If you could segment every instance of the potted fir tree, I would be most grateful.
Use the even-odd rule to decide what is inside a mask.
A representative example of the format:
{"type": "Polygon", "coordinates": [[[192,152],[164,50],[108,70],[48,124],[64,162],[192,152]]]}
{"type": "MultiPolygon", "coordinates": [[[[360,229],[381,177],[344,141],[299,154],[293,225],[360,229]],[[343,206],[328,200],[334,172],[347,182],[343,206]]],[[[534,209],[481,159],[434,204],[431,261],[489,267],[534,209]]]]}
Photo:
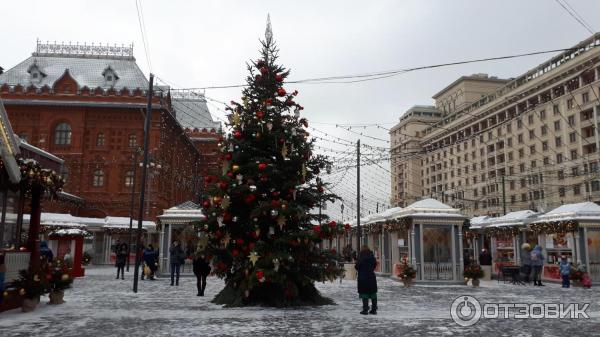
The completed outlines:
{"type": "Polygon", "coordinates": [[[405,287],[409,287],[412,285],[413,281],[416,276],[416,270],[404,260],[401,266],[399,271],[398,276],[402,281],[403,282],[405,287]]]}
{"type": "Polygon", "coordinates": [[[64,303],[64,290],[70,288],[73,282],[73,280],[65,263],[60,260],[56,260],[56,261],[47,265],[46,273],[46,277],[48,281],[49,285],[49,297],[50,301],[49,304],[55,305],[64,303]]]}
{"type": "Polygon", "coordinates": [[[35,270],[37,271],[27,270],[21,270],[19,273],[19,278],[11,284],[18,290],[19,295],[24,297],[22,308],[22,312],[31,312],[36,308],[40,301],[40,296],[47,292],[47,283],[42,276],[41,270],[35,270]]]}
{"type": "Polygon", "coordinates": [[[480,282],[479,280],[484,276],[484,273],[482,269],[479,265],[475,264],[471,264],[467,266],[466,265],[464,272],[464,277],[472,280],[472,283],[473,287],[478,287],[480,282]]]}

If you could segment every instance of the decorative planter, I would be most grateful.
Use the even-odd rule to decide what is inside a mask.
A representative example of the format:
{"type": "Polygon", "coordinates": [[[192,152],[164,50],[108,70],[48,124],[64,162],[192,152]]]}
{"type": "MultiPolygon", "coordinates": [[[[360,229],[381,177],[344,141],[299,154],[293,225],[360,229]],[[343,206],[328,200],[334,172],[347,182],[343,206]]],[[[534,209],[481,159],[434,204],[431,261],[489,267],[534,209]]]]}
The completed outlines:
{"type": "Polygon", "coordinates": [[[473,287],[479,287],[480,283],[480,280],[478,279],[472,279],[472,283],[473,287]]]}
{"type": "Polygon", "coordinates": [[[54,305],[62,304],[66,302],[63,300],[64,296],[64,291],[60,290],[61,291],[55,291],[50,293],[49,296],[50,301],[49,304],[54,305]]]}
{"type": "Polygon", "coordinates": [[[411,279],[403,279],[402,281],[405,287],[407,288],[411,286],[412,286],[413,282],[413,280],[411,279]]]}
{"type": "Polygon", "coordinates": [[[26,298],[23,300],[22,307],[22,312],[30,312],[35,310],[40,301],[40,297],[36,297],[38,298],[29,299],[31,298],[26,298]]]}

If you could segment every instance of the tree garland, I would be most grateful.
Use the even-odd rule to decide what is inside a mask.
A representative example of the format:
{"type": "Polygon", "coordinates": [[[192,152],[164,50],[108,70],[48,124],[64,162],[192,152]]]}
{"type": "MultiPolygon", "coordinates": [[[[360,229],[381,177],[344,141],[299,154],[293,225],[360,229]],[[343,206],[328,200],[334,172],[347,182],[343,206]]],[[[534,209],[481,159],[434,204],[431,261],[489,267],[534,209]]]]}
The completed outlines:
{"type": "Polygon", "coordinates": [[[579,226],[578,222],[574,220],[568,220],[566,221],[555,221],[535,223],[530,225],[531,230],[537,233],[545,234],[562,233],[573,232],[578,230],[579,226]]]}
{"type": "Polygon", "coordinates": [[[410,228],[411,223],[411,219],[409,218],[399,218],[401,219],[397,219],[386,221],[383,226],[384,230],[388,232],[397,232],[409,230],[407,229],[410,228]]]}
{"type": "MultiPolygon", "coordinates": [[[[40,186],[45,191],[55,194],[61,191],[64,185],[64,181],[62,177],[53,170],[45,169],[35,160],[31,159],[17,158],[17,162],[20,168],[21,178],[20,185],[24,188],[26,193],[31,193],[32,187],[35,186],[40,186]]],[[[5,169],[4,163],[0,158],[0,169],[5,169]]]]}
{"type": "Polygon", "coordinates": [[[517,236],[520,232],[520,227],[518,226],[504,226],[500,227],[488,227],[484,229],[485,235],[492,237],[513,236],[517,236]]]}

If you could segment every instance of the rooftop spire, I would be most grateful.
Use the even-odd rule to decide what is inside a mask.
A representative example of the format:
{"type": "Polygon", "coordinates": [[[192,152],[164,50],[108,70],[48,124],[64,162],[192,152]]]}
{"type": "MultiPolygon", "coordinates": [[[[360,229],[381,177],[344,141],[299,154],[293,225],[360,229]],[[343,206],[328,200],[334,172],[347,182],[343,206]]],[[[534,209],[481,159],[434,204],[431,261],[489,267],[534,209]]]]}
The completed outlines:
{"type": "Polygon", "coordinates": [[[273,35],[272,30],[272,28],[270,18],[270,14],[268,14],[267,19],[267,23],[266,27],[265,36],[267,44],[271,44],[273,35]]]}

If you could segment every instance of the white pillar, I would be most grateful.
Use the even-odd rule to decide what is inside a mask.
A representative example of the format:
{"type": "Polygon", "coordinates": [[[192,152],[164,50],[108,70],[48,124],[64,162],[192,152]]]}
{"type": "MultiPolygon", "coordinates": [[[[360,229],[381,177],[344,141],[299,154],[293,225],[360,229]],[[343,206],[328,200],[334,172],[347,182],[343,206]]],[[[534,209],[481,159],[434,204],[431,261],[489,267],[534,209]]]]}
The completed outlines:
{"type": "Polygon", "coordinates": [[[459,225],[457,227],[458,231],[458,235],[459,253],[459,266],[458,275],[461,276],[461,274],[464,269],[464,265],[463,246],[463,240],[462,227],[463,226],[459,225]]]}
{"type": "Polygon", "coordinates": [[[453,280],[458,280],[457,275],[458,271],[456,265],[457,260],[456,255],[456,241],[455,237],[456,233],[456,225],[453,225],[452,228],[451,232],[452,238],[451,237],[452,253],[452,264],[453,276],[453,280]]]}
{"type": "Polygon", "coordinates": [[[584,227],[583,237],[584,245],[585,243],[584,249],[586,260],[586,271],[590,272],[590,267],[589,248],[587,242],[588,238],[587,229],[587,227],[584,227]]]}
{"type": "Polygon", "coordinates": [[[515,259],[515,264],[520,266],[521,264],[520,248],[518,244],[518,234],[513,236],[513,248],[515,259]]]}
{"type": "Polygon", "coordinates": [[[411,264],[414,266],[416,266],[417,261],[416,260],[416,253],[415,246],[416,240],[415,235],[416,237],[415,230],[415,224],[412,224],[411,227],[411,232],[410,241],[411,239],[410,246],[410,254],[411,264]]]}
{"type": "Polygon", "coordinates": [[[577,228],[577,232],[574,233],[573,236],[574,252],[575,256],[573,260],[577,262],[577,264],[581,264],[581,251],[579,241],[579,232],[577,228]]]}

